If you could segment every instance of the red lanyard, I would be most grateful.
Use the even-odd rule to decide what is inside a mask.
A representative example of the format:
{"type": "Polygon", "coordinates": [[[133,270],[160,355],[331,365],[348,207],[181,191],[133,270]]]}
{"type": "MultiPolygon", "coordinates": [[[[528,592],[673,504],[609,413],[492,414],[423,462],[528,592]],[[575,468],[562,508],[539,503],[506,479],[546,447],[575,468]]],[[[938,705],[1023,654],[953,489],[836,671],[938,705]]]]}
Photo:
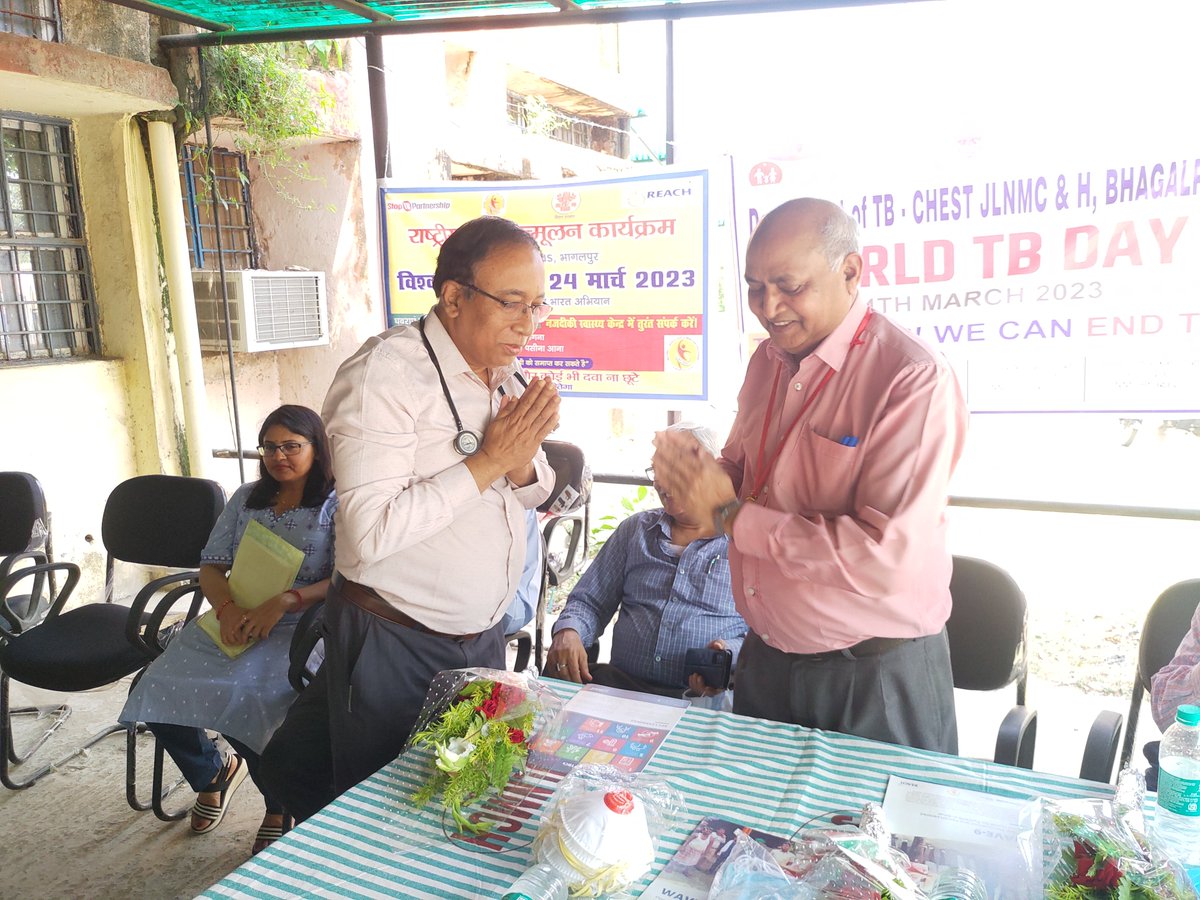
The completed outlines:
{"type": "MultiPolygon", "coordinates": [[[[777,363],[776,373],[764,418],[756,463],[756,478],[752,491],[745,499],[749,502],[755,502],[765,485],[770,472],[773,468],[792,433],[835,373],[834,368],[829,368],[815,388],[806,398],[794,420],[777,443],[768,462],[764,468],[763,462],[772,409],[776,400],[782,367],[782,363],[777,363]]],[[[847,352],[864,343],[862,336],[873,311],[868,309],[857,327],[847,352]]]]}

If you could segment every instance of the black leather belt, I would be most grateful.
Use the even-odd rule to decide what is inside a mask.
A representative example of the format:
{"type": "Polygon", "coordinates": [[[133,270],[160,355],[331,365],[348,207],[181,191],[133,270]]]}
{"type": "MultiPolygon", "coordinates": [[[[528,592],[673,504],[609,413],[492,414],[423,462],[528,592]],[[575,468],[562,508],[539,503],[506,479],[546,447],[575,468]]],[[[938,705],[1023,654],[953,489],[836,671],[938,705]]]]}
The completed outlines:
{"type": "Polygon", "coordinates": [[[900,638],[876,637],[867,639],[849,647],[836,650],[807,654],[788,654],[793,658],[805,661],[816,661],[838,659],[857,659],[882,655],[900,645],[914,641],[921,638],[900,638]]]}
{"type": "Polygon", "coordinates": [[[450,634],[431,629],[406,614],[384,599],[372,588],[346,579],[339,573],[335,572],[331,579],[331,584],[341,597],[364,611],[393,623],[430,635],[461,641],[471,640],[479,636],[481,632],[466,634],[450,634]]]}

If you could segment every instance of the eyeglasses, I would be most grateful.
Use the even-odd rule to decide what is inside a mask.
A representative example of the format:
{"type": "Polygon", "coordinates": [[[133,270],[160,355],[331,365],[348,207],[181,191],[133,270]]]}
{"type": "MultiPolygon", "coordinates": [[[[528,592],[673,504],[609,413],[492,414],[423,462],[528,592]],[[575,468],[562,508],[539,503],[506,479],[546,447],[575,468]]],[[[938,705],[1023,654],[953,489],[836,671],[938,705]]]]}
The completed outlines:
{"type": "Polygon", "coordinates": [[[528,312],[532,315],[535,324],[541,325],[550,315],[554,307],[546,303],[534,304],[527,304],[517,301],[504,300],[470,283],[459,282],[465,287],[499,304],[503,313],[509,318],[516,319],[528,312]]]}
{"type": "Polygon", "coordinates": [[[645,474],[646,478],[653,482],[655,478],[655,471],[653,467],[647,467],[645,470],[645,474]]]}
{"type": "Polygon", "coordinates": [[[310,446],[312,442],[304,442],[288,441],[281,443],[265,442],[257,448],[259,455],[263,457],[271,457],[275,455],[277,451],[282,451],[286,457],[296,456],[304,446],[310,446]]]}

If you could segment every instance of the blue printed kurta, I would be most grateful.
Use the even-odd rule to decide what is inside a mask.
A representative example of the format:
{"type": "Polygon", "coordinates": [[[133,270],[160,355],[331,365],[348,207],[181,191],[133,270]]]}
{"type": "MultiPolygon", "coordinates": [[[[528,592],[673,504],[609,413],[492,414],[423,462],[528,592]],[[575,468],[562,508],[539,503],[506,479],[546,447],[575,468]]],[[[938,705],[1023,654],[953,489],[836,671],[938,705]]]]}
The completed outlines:
{"type": "MultiPolygon", "coordinates": [[[[215,730],[238,740],[256,752],[261,752],[297,695],[287,680],[289,646],[301,612],[285,613],[267,638],[232,660],[192,621],[168,645],[166,651],[149,666],[129,697],[119,719],[123,722],[160,722],[215,730]]],[[[252,518],[306,554],[294,584],[298,588],[329,577],[332,571],[334,534],[332,525],[337,499],[332,493],[320,508],[294,508],[277,517],[272,509],[247,509],[245,505],[253,484],[238,487],[223,511],[201,555],[201,563],[231,567],[238,543],[252,518]]]]}

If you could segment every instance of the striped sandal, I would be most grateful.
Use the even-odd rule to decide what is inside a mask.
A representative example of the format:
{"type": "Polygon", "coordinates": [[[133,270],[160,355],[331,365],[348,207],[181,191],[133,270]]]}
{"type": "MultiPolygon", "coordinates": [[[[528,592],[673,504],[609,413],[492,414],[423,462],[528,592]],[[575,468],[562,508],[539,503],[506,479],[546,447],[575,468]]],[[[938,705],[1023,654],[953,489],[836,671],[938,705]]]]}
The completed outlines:
{"type": "Polygon", "coordinates": [[[235,753],[231,753],[229,759],[221,773],[201,794],[219,793],[219,803],[215,805],[203,803],[198,796],[191,810],[191,831],[197,834],[206,834],[216,829],[223,819],[233,794],[248,775],[248,766],[242,758],[235,753]]]}
{"type": "Polygon", "coordinates": [[[271,845],[294,827],[295,821],[291,815],[285,813],[281,817],[281,824],[277,826],[267,824],[267,818],[277,815],[268,812],[259,828],[252,848],[252,857],[271,845]]]}

